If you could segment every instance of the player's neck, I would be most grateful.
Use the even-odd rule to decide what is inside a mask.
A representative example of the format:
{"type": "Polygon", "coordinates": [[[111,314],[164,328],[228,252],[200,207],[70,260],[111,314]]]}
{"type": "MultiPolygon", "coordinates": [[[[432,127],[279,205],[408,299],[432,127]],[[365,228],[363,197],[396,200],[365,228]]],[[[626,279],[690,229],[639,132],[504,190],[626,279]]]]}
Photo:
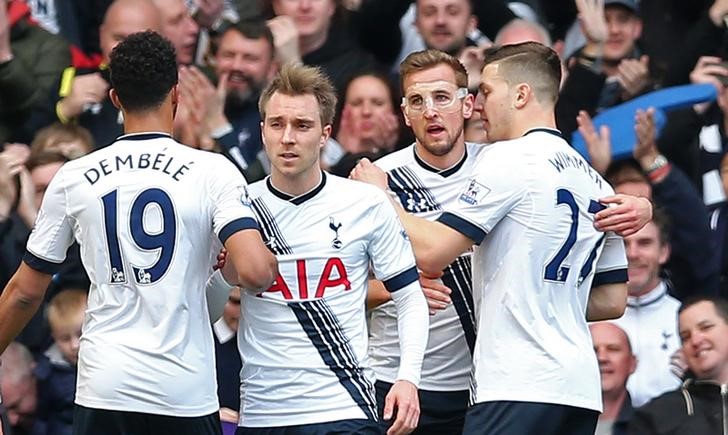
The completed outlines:
{"type": "Polygon", "coordinates": [[[167,113],[163,111],[149,111],[151,112],[134,113],[124,112],[124,130],[125,134],[148,132],[163,132],[172,135],[173,129],[173,118],[167,113]]]}
{"type": "Polygon", "coordinates": [[[418,157],[431,166],[438,169],[443,170],[449,169],[461,161],[465,152],[465,146],[464,139],[461,137],[449,152],[440,156],[434,154],[430,152],[418,142],[415,146],[415,151],[418,157]]]}
{"type": "Polygon", "coordinates": [[[608,420],[612,421],[616,420],[627,397],[626,389],[623,389],[615,393],[604,393],[602,397],[603,401],[603,412],[598,419],[602,420],[608,420]]]}
{"type": "Polygon", "coordinates": [[[294,176],[283,174],[272,167],[271,174],[271,184],[278,190],[294,197],[304,194],[314,189],[321,182],[322,174],[320,166],[316,166],[302,173],[294,176]]]}
{"type": "Polygon", "coordinates": [[[521,137],[531,130],[539,128],[544,128],[557,129],[553,110],[546,111],[540,110],[533,110],[522,114],[524,115],[514,119],[513,127],[511,130],[511,137],[515,139],[516,138],[521,137]]]}

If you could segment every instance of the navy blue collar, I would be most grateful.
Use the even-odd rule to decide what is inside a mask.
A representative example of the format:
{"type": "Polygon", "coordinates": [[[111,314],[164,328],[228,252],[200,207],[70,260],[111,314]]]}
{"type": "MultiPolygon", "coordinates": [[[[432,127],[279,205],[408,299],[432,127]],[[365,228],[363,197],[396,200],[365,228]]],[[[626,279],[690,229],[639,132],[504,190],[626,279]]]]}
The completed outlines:
{"type": "Polygon", "coordinates": [[[416,146],[413,146],[413,152],[415,160],[421,167],[428,171],[433,172],[443,177],[448,177],[456,173],[460,170],[464,164],[468,156],[467,151],[467,146],[465,146],[464,154],[460,160],[454,165],[448,168],[444,169],[437,168],[428,163],[424,160],[418,155],[416,150],[416,146]]]}
{"type": "Polygon", "coordinates": [[[266,179],[266,185],[271,193],[282,200],[290,202],[295,205],[299,205],[316,196],[320,192],[322,191],[326,183],[327,177],[325,172],[321,170],[321,180],[318,185],[311,190],[299,196],[293,196],[276,188],[272,184],[270,175],[266,179]]]}
{"type": "Polygon", "coordinates": [[[161,138],[167,138],[172,139],[172,136],[166,133],[158,132],[142,132],[140,133],[135,133],[125,134],[117,138],[117,141],[122,140],[145,140],[161,138]]]}
{"type": "Polygon", "coordinates": [[[532,133],[538,132],[542,132],[554,135],[563,139],[564,139],[563,135],[562,134],[559,130],[550,128],[544,128],[534,128],[529,130],[523,135],[524,137],[532,133]]]}

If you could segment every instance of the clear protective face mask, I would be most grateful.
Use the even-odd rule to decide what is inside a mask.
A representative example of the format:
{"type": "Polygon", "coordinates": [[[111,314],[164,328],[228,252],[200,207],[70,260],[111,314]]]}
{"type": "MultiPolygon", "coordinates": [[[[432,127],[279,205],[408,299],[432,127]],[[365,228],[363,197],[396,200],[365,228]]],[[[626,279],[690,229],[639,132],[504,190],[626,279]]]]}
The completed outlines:
{"type": "Polygon", "coordinates": [[[421,116],[427,109],[436,110],[440,112],[452,113],[458,109],[456,102],[465,98],[468,94],[468,90],[463,87],[458,88],[455,84],[445,81],[433,81],[435,82],[420,83],[410,86],[402,100],[401,104],[408,116],[421,116]]]}

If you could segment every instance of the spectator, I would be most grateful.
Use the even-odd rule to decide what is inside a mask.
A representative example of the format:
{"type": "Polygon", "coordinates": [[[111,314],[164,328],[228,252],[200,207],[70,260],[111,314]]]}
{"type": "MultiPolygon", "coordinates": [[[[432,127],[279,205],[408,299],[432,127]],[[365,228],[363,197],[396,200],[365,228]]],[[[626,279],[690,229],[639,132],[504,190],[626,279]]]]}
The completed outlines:
{"type": "Polygon", "coordinates": [[[87,304],[87,291],[78,289],[65,289],[52,298],[47,310],[48,321],[54,342],[52,346],[41,355],[34,371],[38,380],[39,402],[39,413],[47,423],[47,435],[71,435],[72,430],[78,355],[83,319],[87,304]]]}
{"type": "Polygon", "coordinates": [[[345,13],[338,0],[311,1],[307,0],[265,0],[265,11],[270,15],[276,15],[268,22],[274,37],[277,56],[280,63],[299,62],[308,65],[321,67],[332,81],[339,94],[343,92],[346,82],[358,72],[369,70],[376,65],[373,56],[361,49],[345,21],[345,13]]]}
{"type": "Polygon", "coordinates": [[[681,300],[689,295],[698,293],[716,294],[718,287],[718,262],[709,228],[707,212],[695,188],[680,169],[675,166],[660,153],[657,147],[653,112],[649,110],[645,112],[638,112],[635,128],[637,135],[637,143],[633,151],[633,158],[611,163],[608,128],[596,133],[587,112],[581,111],[577,119],[582,133],[586,139],[592,163],[598,171],[605,171],[605,177],[614,187],[617,192],[648,198],[665,211],[671,223],[671,256],[664,269],[669,275],[671,295],[681,300]]]}
{"type": "Polygon", "coordinates": [[[366,72],[355,75],[346,85],[340,119],[335,137],[336,142],[327,141],[327,150],[330,154],[334,143],[339,143],[343,156],[334,164],[333,159],[325,162],[331,166],[330,171],[336,175],[347,176],[359,158],[365,156],[371,159],[387,154],[395,148],[400,136],[400,119],[395,109],[397,105],[397,93],[385,75],[377,72],[366,72]]]}
{"type": "Polygon", "coordinates": [[[637,45],[637,41],[641,34],[642,24],[638,14],[638,0],[605,0],[601,9],[601,2],[578,0],[581,26],[588,42],[567,62],[568,76],[564,82],[557,104],[557,125],[568,138],[576,128],[576,117],[581,109],[593,115],[601,110],[630,99],[646,91],[651,90],[653,86],[648,64],[649,58],[641,53],[637,45]]]}
{"type": "MultiPolygon", "coordinates": [[[[477,27],[485,36],[494,39],[497,32],[507,23],[516,17],[502,0],[473,1],[469,0],[416,0],[415,5],[415,24],[417,32],[423,39],[424,47],[420,46],[415,49],[430,48],[438,49],[459,57],[467,46],[480,45],[480,43],[469,39],[468,34],[477,27]]],[[[370,0],[364,2],[358,12],[357,21],[359,25],[360,40],[365,48],[374,54],[379,61],[386,65],[394,64],[398,58],[404,58],[408,53],[401,53],[404,36],[400,27],[400,20],[412,4],[412,0],[370,0]]]]}
{"type": "MultiPolygon", "coordinates": [[[[114,107],[108,96],[109,84],[108,68],[103,67],[92,69],[67,69],[60,78],[59,93],[55,113],[59,121],[65,124],[75,121],[90,131],[97,148],[105,147],[122,134],[122,120],[118,109],[114,107]]],[[[115,0],[107,10],[100,28],[100,43],[103,61],[102,65],[107,65],[111,51],[120,41],[130,34],[141,31],[160,28],[160,18],[157,8],[147,0],[115,0]]]]}
{"type": "Polygon", "coordinates": [[[636,369],[638,361],[633,354],[629,339],[625,331],[615,324],[610,322],[598,322],[589,325],[595,352],[599,364],[602,393],[603,411],[599,417],[595,435],[626,435],[627,425],[632,417],[634,411],[629,393],[626,387],[629,377],[636,369]]]}
{"type": "Polygon", "coordinates": [[[61,38],[51,34],[30,22],[30,10],[23,0],[0,0],[0,145],[11,140],[25,143],[29,143],[33,133],[29,126],[32,113],[36,111],[46,113],[51,111],[47,98],[55,82],[65,67],[71,63],[69,45],[61,38]]]}
{"type": "Polygon", "coordinates": [[[640,363],[627,384],[634,406],[640,406],[662,393],[678,386],[680,381],[670,370],[670,356],[680,348],[677,334],[676,314],[680,304],[678,300],[668,294],[668,286],[661,276],[661,268],[670,255],[669,232],[666,216],[658,209],[653,212],[653,220],[635,234],[625,237],[625,246],[627,254],[629,279],[628,284],[629,297],[624,315],[615,321],[628,335],[634,354],[640,363]]]}
{"type": "Polygon", "coordinates": [[[261,91],[279,68],[274,58],[275,53],[272,33],[263,21],[240,21],[225,28],[214,52],[214,71],[217,78],[217,89],[203,74],[193,67],[180,69],[180,87],[182,102],[175,120],[178,132],[183,142],[189,145],[198,144],[201,148],[212,147],[208,142],[216,141],[222,150],[243,172],[248,180],[259,180],[269,172],[269,165],[263,151],[260,130],[260,118],[257,101],[261,91]]]}
{"type": "Polygon", "coordinates": [[[675,435],[716,434],[723,433],[728,422],[725,410],[725,391],[728,384],[728,302],[721,298],[708,296],[701,296],[684,302],[679,310],[679,333],[687,365],[695,377],[685,380],[681,387],[662,395],[636,411],[628,431],[629,435],[675,435]]]}
{"type": "Polygon", "coordinates": [[[172,42],[175,48],[177,63],[180,65],[189,65],[194,63],[196,53],[199,31],[200,29],[196,21],[192,18],[184,0],[152,0],[152,3],[157,7],[161,21],[160,33],[172,42]]]}
{"type": "Polygon", "coordinates": [[[18,342],[11,342],[0,356],[1,363],[0,368],[0,391],[13,435],[46,435],[46,425],[37,415],[38,394],[37,385],[37,380],[33,372],[35,365],[31,354],[27,348],[18,342]]]}
{"type": "Polygon", "coordinates": [[[93,138],[88,130],[76,124],[68,124],[54,123],[38,131],[31,144],[31,156],[35,153],[46,151],[56,152],[61,154],[69,160],[77,158],[87,154],[94,149],[93,138]]]}

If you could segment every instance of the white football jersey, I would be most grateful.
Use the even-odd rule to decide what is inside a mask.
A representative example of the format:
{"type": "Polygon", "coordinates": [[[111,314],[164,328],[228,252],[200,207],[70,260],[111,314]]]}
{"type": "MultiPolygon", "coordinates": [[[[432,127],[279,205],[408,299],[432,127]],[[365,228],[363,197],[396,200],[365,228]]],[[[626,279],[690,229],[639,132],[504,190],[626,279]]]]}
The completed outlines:
{"type": "MultiPolygon", "coordinates": [[[[430,317],[429,338],[422,369],[420,389],[432,391],[456,391],[469,389],[473,350],[475,345],[475,332],[472,290],[471,254],[467,252],[443,271],[442,282],[452,290],[451,296],[452,304],[430,317]]],[[[434,221],[443,211],[454,207],[463,185],[470,177],[479,154],[485,145],[466,143],[466,153],[456,165],[443,171],[433,167],[416,155],[415,144],[376,160],[375,164],[389,175],[389,192],[407,212],[434,221]]],[[[393,302],[387,302],[371,312],[369,356],[378,379],[391,383],[395,381],[399,364],[400,348],[398,339],[397,312],[393,302]]]]}
{"type": "Polygon", "coordinates": [[[550,403],[601,410],[600,376],[586,320],[587,301],[592,284],[627,282],[626,259],[622,239],[616,235],[600,233],[593,227],[594,213],[604,208],[596,200],[614,193],[607,182],[552,129],[534,129],[521,138],[490,145],[483,150],[472,177],[461,189],[457,208],[442,214],[438,220],[466,235],[477,243],[473,256],[473,284],[478,328],[474,356],[474,402],[499,401],[522,401],[550,403]]]}
{"type": "Polygon", "coordinates": [[[91,281],[80,346],[76,403],[91,408],[181,416],[203,416],[218,410],[213,341],[205,298],[205,286],[220,243],[236,231],[257,227],[254,215],[244,203],[246,182],[237,169],[223,156],[190,148],[161,133],[147,133],[122,136],[112,145],[65,164],[50,183],[27,247],[26,262],[33,268],[52,274],[75,238],[80,244],[82,261],[91,281]]]}
{"type": "Polygon", "coordinates": [[[418,280],[414,256],[405,232],[385,194],[373,186],[323,173],[321,183],[312,191],[294,198],[274,188],[269,178],[249,185],[252,207],[260,223],[265,242],[279,261],[279,276],[270,288],[260,293],[243,291],[238,339],[242,361],[240,425],[247,427],[302,425],[350,419],[378,419],[371,371],[367,356],[367,333],[365,309],[370,263],[375,276],[384,282],[389,291],[396,291],[418,280]]]}

